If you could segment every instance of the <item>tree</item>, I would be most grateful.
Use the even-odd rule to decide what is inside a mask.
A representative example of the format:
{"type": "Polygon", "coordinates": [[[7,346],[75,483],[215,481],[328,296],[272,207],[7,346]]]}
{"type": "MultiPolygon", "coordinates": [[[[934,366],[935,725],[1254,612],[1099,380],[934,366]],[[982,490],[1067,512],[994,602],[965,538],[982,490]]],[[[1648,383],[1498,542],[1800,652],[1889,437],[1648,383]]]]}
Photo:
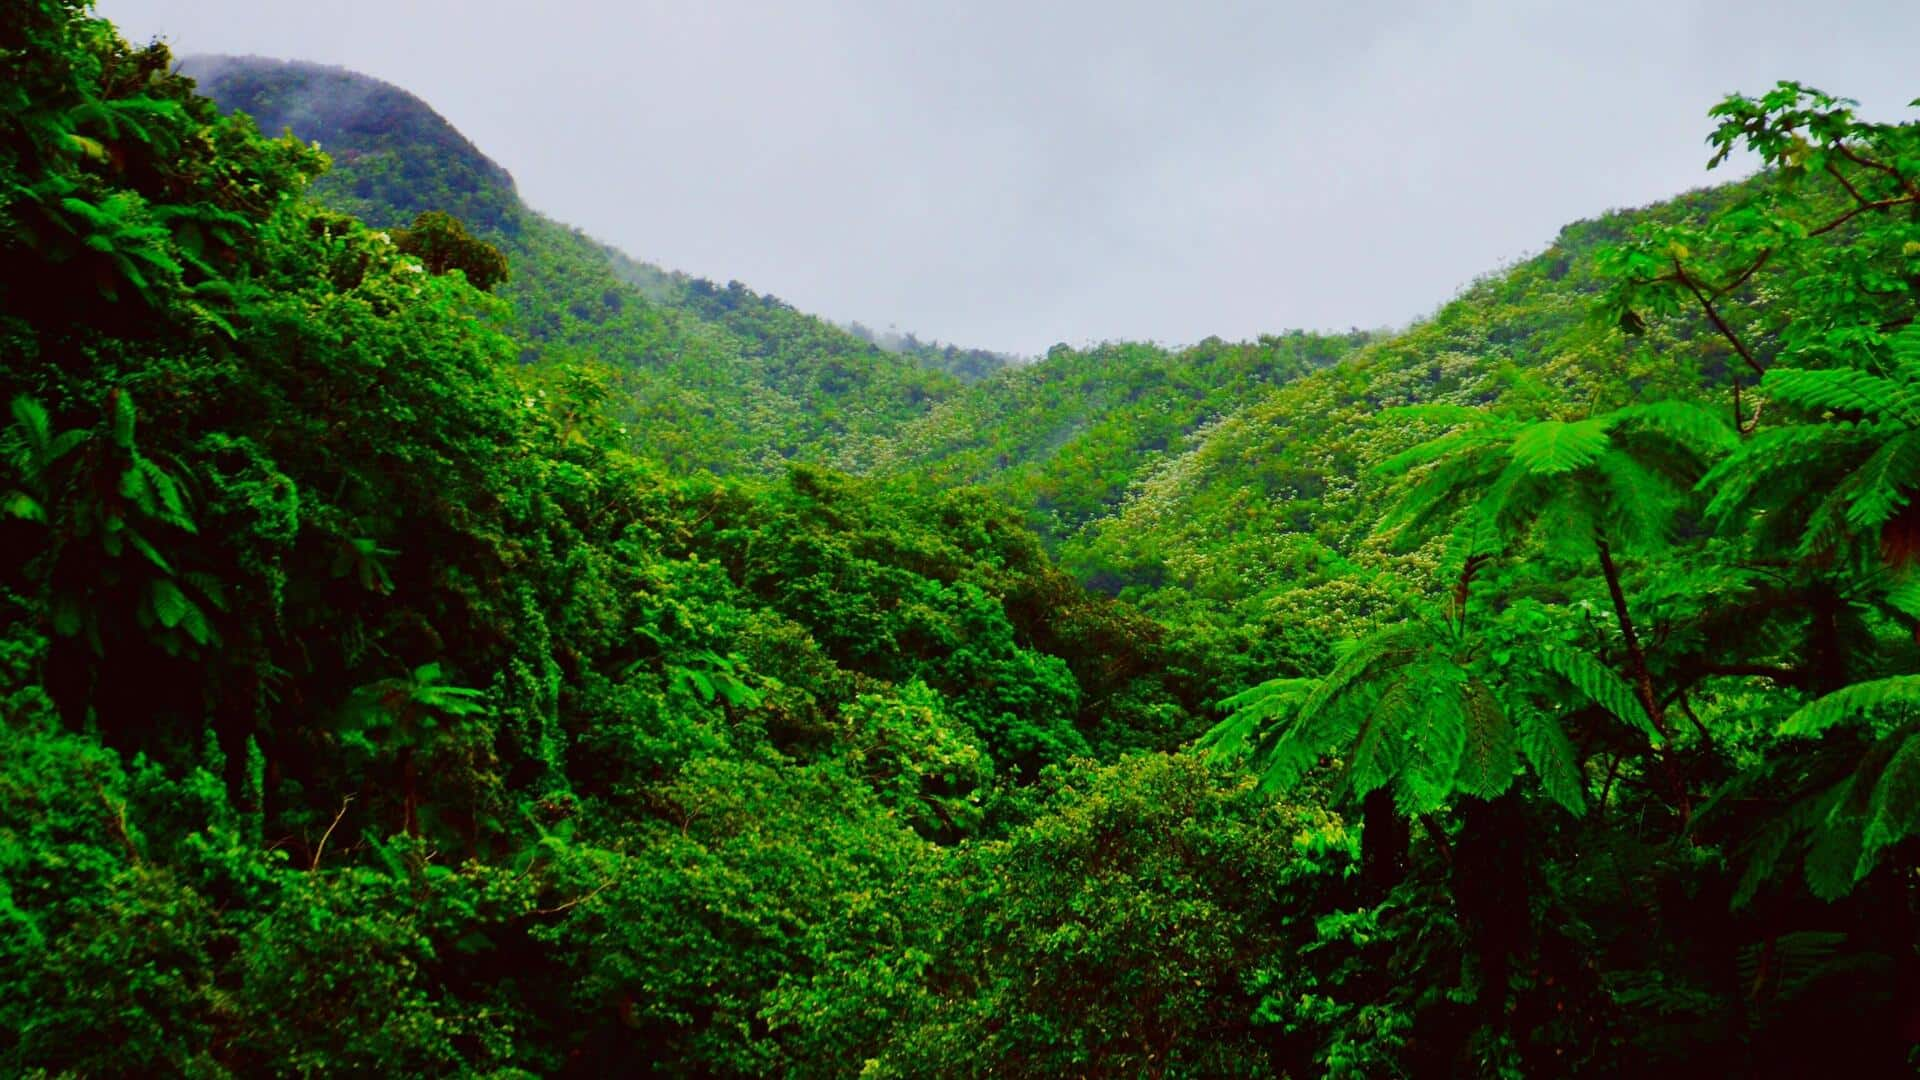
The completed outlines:
{"type": "Polygon", "coordinates": [[[438,275],[459,269],[473,287],[487,293],[508,279],[510,271],[506,257],[495,247],[470,235],[465,225],[452,215],[439,211],[424,211],[417,216],[410,227],[391,231],[393,243],[402,253],[419,258],[427,272],[438,275]]]}

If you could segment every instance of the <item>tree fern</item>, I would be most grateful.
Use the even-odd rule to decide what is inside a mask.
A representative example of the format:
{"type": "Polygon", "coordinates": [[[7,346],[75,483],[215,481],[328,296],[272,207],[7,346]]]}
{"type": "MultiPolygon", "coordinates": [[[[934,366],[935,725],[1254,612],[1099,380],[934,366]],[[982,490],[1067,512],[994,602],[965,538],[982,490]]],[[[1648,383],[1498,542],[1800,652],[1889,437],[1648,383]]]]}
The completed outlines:
{"type": "Polygon", "coordinates": [[[1712,493],[1707,512],[1722,522],[1766,529],[1776,519],[1801,522],[1795,551],[1802,558],[1824,555],[1847,543],[1884,551],[1895,564],[1911,557],[1911,544],[1885,545],[1883,533],[1909,505],[1920,480],[1920,358],[1920,324],[1908,325],[1885,343],[1882,363],[1870,353],[1850,366],[1826,368],[1777,368],[1768,372],[1761,385],[1782,404],[1800,411],[1804,419],[1757,435],[1700,480],[1700,489],[1712,493]]]}

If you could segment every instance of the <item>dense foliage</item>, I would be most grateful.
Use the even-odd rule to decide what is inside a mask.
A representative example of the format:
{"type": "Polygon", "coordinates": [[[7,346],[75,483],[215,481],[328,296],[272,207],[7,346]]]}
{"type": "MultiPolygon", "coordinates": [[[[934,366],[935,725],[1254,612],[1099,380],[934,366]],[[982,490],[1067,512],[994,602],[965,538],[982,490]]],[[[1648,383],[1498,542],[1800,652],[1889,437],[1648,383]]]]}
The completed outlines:
{"type": "Polygon", "coordinates": [[[1920,128],[1861,122],[1846,103],[1794,84],[1716,107],[1715,146],[1753,148],[1769,168],[1752,181],[1584,225],[1405,332],[1069,350],[1012,370],[952,351],[947,374],[753,294],[650,270],[529,212],[472,146],[359,76],[245,62],[201,71],[278,129],[322,122],[364,141],[276,139],[198,95],[162,46],[129,47],[80,0],[27,0],[0,12],[0,881],[0,1070],[10,1075],[458,1074],[1419,1076],[1888,1073],[1911,1067],[1920,1026],[1920,580],[1920,128]]]}

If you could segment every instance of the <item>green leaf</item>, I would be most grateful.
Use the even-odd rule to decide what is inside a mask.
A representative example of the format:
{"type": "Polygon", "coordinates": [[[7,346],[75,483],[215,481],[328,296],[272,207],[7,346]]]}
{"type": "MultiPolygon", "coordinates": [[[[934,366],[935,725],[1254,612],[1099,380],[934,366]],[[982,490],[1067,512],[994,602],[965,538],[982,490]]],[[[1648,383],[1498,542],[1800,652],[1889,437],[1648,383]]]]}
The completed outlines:
{"type": "Polygon", "coordinates": [[[1577,422],[1551,420],[1535,423],[1522,430],[1512,443],[1511,458],[1536,475],[1557,475],[1589,465],[1612,446],[1606,421],[1596,418],[1577,422]]]}
{"type": "Polygon", "coordinates": [[[1913,397],[1906,387],[1895,381],[1850,368],[1804,369],[1776,368],[1766,372],[1761,385],[1782,402],[1813,411],[1832,410],[1858,413],[1870,420],[1896,418],[1912,423],[1916,418],[1913,397]]]}
{"type": "Polygon", "coordinates": [[[1575,815],[1583,815],[1585,810],[1586,785],[1574,747],[1557,720],[1537,712],[1529,711],[1523,714],[1518,730],[1521,751],[1538,776],[1547,795],[1575,815]]]}
{"type": "Polygon", "coordinates": [[[164,627],[171,629],[178,627],[192,615],[198,614],[198,608],[170,578],[160,577],[153,580],[151,587],[151,599],[155,615],[164,627]]]}
{"type": "Polygon", "coordinates": [[[1464,722],[1464,740],[1454,784],[1460,790],[1476,797],[1491,800],[1503,794],[1511,785],[1517,764],[1513,727],[1499,701],[1479,679],[1472,679],[1464,687],[1461,698],[1464,722]]]}
{"type": "Polygon", "coordinates": [[[7,516],[43,524],[48,522],[43,508],[38,501],[27,494],[16,490],[0,496],[0,508],[3,508],[7,516]]]}
{"type": "Polygon", "coordinates": [[[1593,703],[1599,705],[1623,722],[1642,731],[1653,746],[1660,746],[1663,740],[1632,687],[1621,677],[1585,653],[1552,644],[1541,647],[1540,654],[1543,667],[1563,677],[1593,703]]]}
{"type": "Polygon", "coordinates": [[[1906,838],[1920,828],[1920,737],[1908,732],[1893,737],[1900,739],[1899,747],[1881,773],[1873,790],[1862,838],[1860,858],[1855,869],[1855,879],[1866,877],[1883,849],[1906,838]]]}
{"type": "Polygon", "coordinates": [[[1857,683],[1813,701],[1789,716],[1779,729],[1782,735],[1813,736],[1843,722],[1858,721],[1877,709],[1893,705],[1909,707],[1920,706],[1920,675],[1904,675],[1857,683]]]}
{"type": "Polygon", "coordinates": [[[1624,425],[1646,428],[1667,435],[1696,454],[1715,456],[1735,450],[1741,445],[1738,436],[1719,411],[1713,410],[1688,402],[1669,400],[1621,408],[1610,415],[1615,428],[1624,425]]]}
{"type": "Polygon", "coordinates": [[[111,392],[112,416],[112,435],[116,446],[125,451],[132,451],[134,444],[136,416],[132,396],[123,390],[117,389],[111,392]]]}

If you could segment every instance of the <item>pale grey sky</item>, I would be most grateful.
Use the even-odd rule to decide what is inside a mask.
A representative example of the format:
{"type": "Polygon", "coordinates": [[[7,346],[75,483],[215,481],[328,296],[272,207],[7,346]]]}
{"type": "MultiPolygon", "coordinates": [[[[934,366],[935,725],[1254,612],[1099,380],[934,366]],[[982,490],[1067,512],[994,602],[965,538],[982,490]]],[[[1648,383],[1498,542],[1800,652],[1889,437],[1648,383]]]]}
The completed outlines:
{"type": "Polygon", "coordinates": [[[1394,325],[1430,312],[1475,276],[1546,245],[1562,223],[1704,184],[1706,109],[1726,91],[1757,92],[1786,77],[1859,99],[1870,115],[1900,119],[1920,92],[1920,3],[1750,0],[1457,0],[1274,0],[1264,3],[1073,0],[678,2],[643,0],[101,0],[98,9],[136,40],[162,36],[179,51],[253,54],[345,65],[416,92],[511,172],[530,205],[651,262],[772,293],[809,311],[974,346],[1035,353],[1054,343],[1141,337],[1173,343],[1286,329],[1394,325]]]}

